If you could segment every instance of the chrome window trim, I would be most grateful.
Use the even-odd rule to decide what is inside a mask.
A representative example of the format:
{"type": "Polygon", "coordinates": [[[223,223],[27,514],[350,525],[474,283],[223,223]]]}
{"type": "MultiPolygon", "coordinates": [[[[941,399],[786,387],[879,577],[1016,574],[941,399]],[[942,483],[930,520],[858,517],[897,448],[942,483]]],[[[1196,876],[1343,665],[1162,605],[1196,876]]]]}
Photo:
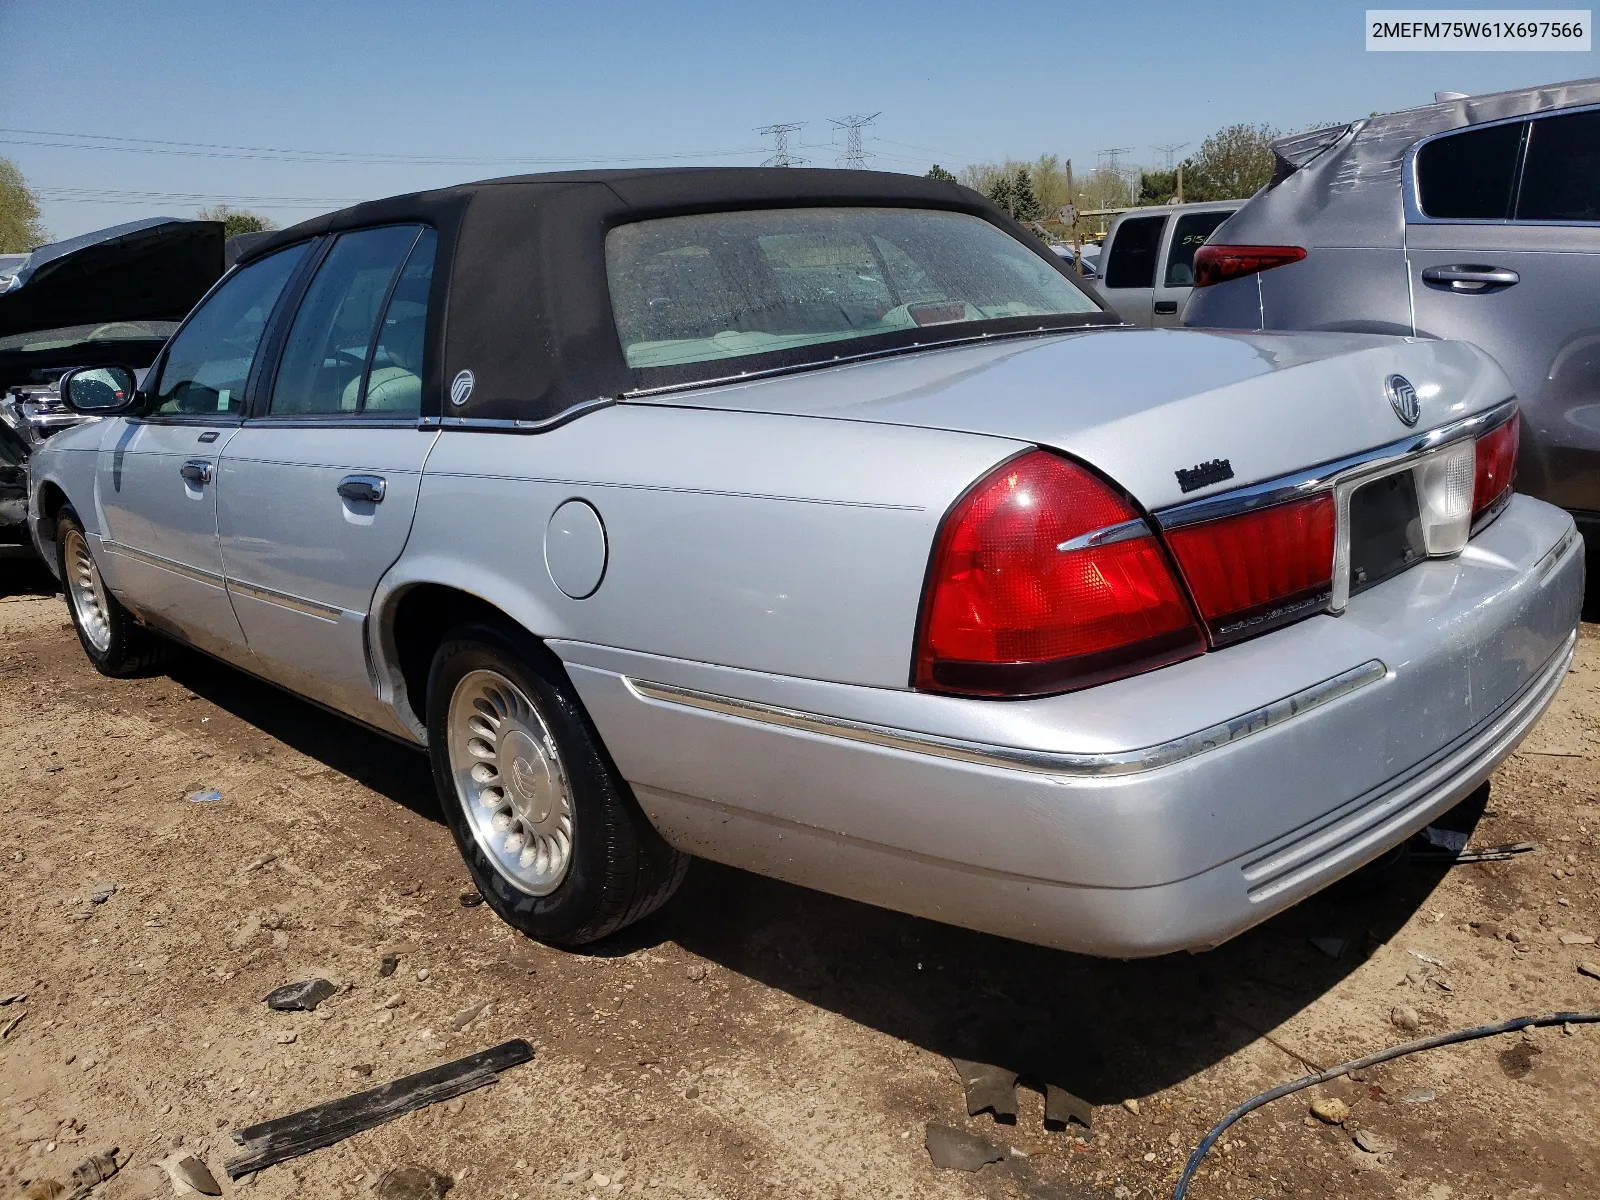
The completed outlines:
{"type": "Polygon", "coordinates": [[[1389,472],[1388,468],[1410,465],[1429,452],[1466,437],[1478,437],[1506,422],[1517,410],[1517,400],[1513,397],[1477,414],[1365,451],[1302,471],[1155,510],[1151,513],[1162,530],[1177,529],[1290,501],[1335,488],[1339,483],[1359,477],[1364,481],[1389,472]]]}
{"type": "Polygon", "coordinates": [[[1053,775],[1095,778],[1135,774],[1166,767],[1277,726],[1387,677],[1386,665],[1375,658],[1276,701],[1167,742],[1128,751],[1089,753],[1047,751],[1005,746],[883,726],[623,676],[625,687],[641,701],[684,707],[761,724],[990,767],[1053,775]]]}
{"type": "MultiPolygon", "coordinates": [[[[1567,107],[1553,108],[1500,119],[1469,124],[1431,134],[1412,143],[1402,155],[1401,189],[1404,217],[1406,225],[1461,225],[1578,228],[1590,228],[1600,224],[1595,221],[1495,219],[1491,218],[1443,218],[1427,216],[1421,208],[1415,168],[1415,160],[1421,148],[1434,141],[1500,125],[1532,122],[1551,117],[1600,110],[1600,103],[1567,107]]],[[[1526,151],[1519,153],[1515,186],[1520,192],[1522,170],[1526,151]]]]}

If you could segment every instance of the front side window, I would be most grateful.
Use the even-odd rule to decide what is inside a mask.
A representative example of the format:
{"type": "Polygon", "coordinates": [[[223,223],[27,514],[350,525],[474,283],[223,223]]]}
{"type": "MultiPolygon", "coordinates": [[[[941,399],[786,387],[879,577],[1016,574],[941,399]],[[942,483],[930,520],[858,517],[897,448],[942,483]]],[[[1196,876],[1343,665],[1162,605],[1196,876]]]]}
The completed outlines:
{"type": "Polygon", "coordinates": [[[1539,119],[1530,123],[1528,146],[1515,215],[1518,220],[1543,221],[1600,221],[1600,110],[1539,119]]]}
{"type": "Polygon", "coordinates": [[[1464,220],[1505,220],[1509,215],[1523,125],[1516,122],[1474,130],[1425,143],[1416,154],[1415,167],[1419,207],[1430,218],[1464,220]]]}
{"type": "Polygon", "coordinates": [[[1233,215],[1231,209],[1214,212],[1201,212],[1184,214],[1178,218],[1172,236],[1164,278],[1165,287],[1186,287],[1194,285],[1193,262],[1196,251],[1223,222],[1233,215]]]}
{"type": "Polygon", "coordinates": [[[1163,215],[1128,219],[1119,226],[1110,250],[1104,278],[1106,288],[1150,288],[1154,285],[1160,242],[1167,218],[1163,215]]]}
{"type": "Polygon", "coordinates": [[[240,269],[219,287],[171,343],[154,392],[154,412],[162,414],[239,415],[243,412],[245,386],[267,323],[283,289],[308,248],[303,242],[240,269]]]}
{"type": "Polygon", "coordinates": [[[355,414],[360,410],[361,386],[385,301],[421,230],[410,224],[341,234],[322,264],[301,302],[284,347],[269,406],[272,416],[355,414]]]}
{"type": "Polygon", "coordinates": [[[841,207],[731,212],[653,219],[619,226],[606,237],[607,273],[616,325],[628,366],[639,368],[673,366],[780,351],[941,326],[1014,318],[1100,312],[1098,306],[1015,238],[973,215],[932,210],[841,207]]]}

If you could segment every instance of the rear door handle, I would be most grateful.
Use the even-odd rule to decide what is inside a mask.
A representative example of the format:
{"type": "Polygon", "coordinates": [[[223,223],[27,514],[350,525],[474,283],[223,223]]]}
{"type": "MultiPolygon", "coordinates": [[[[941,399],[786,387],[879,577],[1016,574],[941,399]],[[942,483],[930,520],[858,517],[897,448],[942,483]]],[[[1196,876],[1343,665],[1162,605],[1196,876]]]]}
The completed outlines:
{"type": "Polygon", "coordinates": [[[1159,315],[1171,315],[1177,313],[1177,305],[1176,301],[1156,301],[1154,305],[1154,312],[1159,315]]]}
{"type": "Polygon", "coordinates": [[[1457,264],[1424,268],[1422,272],[1423,282],[1445,285],[1456,292],[1477,292],[1492,287],[1509,287],[1520,282],[1520,275],[1514,270],[1475,264],[1457,264]]]}
{"type": "Polygon", "coordinates": [[[181,476],[188,482],[197,486],[208,484],[213,480],[213,466],[208,460],[193,459],[185,462],[180,469],[181,476]]]}
{"type": "Polygon", "coordinates": [[[336,490],[341,497],[348,501],[378,503],[382,501],[386,492],[386,480],[382,476],[366,474],[353,474],[342,479],[336,490]]]}

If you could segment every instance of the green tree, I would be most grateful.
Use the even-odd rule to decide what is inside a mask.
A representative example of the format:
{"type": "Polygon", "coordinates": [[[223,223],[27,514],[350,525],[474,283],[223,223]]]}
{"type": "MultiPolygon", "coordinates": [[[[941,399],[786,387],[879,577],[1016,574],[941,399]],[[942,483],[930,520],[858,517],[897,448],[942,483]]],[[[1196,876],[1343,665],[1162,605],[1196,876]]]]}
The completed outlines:
{"type": "Polygon", "coordinates": [[[1014,202],[1011,177],[1004,174],[996,174],[988,183],[984,190],[984,194],[999,207],[1008,213],[1012,213],[1014,202]]]}
{"type": "Polygon", "coordinates": [[[41,221],[37,198],[28,187],[20,170],[8,159],[0,158],[0,252],[16,253],[29,251],[49,241],[49,235],[41,221]]]}
{"type": "Polygon", "coordinates": [[[957,176],[936,163],[930,168],[925,177],[930,179],[948,182],[957,182],[957,176]]]}
{"type": "Polygon", "coordinates": [[[1139,205],[1159,205],[1167,203],[1176,196],[1176,171],[1146,171],[1141,175],[1139,201],[1139,205]]]}
{"type": "Polygon", "coordinates": [[[1029,167],[1019,165],[1011,177],[1011,204],[1010,211],[1013,217],[1024,222],[1039,220],[1043,214],[1041,206],[1033,187],[1032,173],[1029,167]]]}
{"type": "Polygon", "coordinates": [[[196,214],[198,219],[202,220],[223,222],[225,229],[225,236],[232,237],[239,234],[269,231],[277,228],[277,224],[269,218],[245,210],[235,209],[223,203],[213,207],[200,209],[196,214]]]}
{"type": "Polygon", "coordinates": [[[1252,125],[1240,123],[1227,127],[1205,139],[1198,151],[1184,166],[1184,186],[1185,200],[1205,201],[1248,198],[1268,183],[1273,173],[1275,161],[1269,142],[1278,135],[1276,130],[1265,125],[1252,125]]]}

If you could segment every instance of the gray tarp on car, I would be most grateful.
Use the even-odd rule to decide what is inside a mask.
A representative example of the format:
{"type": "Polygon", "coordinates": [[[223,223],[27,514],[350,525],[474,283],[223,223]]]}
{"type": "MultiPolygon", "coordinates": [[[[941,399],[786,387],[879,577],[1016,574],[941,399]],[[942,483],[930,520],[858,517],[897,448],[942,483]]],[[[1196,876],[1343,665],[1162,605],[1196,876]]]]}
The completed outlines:
{"type": "Polygon", "coordinates": [[[1277,139],[1271,144],[1278,161],[1275,186],[1257,196],[1226,225],[1229,242],[1251,244],[1252,216],[1261,217],[1280,233],[1286,225],[1304,230],[1302,245],[1403,246],[1404,216],[1398,193],[1405,152],[1420,139],[1447,130],[1560,108],[1600,103],[1600,78],[1588,79],[1451,100],[1277,139]]]}

